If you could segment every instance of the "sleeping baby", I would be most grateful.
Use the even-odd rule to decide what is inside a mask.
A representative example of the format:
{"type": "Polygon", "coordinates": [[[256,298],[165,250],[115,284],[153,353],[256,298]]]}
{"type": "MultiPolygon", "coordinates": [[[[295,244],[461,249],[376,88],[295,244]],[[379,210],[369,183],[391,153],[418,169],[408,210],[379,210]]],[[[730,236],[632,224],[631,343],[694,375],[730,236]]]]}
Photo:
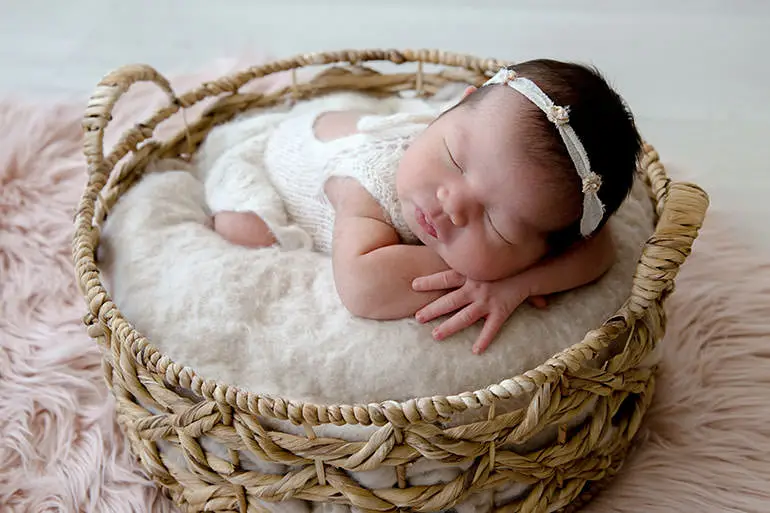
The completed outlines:
{"type": "Polygon", "coordinates": [[[630,192],[642,143],[631,114],[620,97],[595,70],[579,65],[549,60],[533,60],[502,69],[480,88],[468,87],[460,101],[441,111],[424,110],[383,114],[361,109],[331,109],[322,102],[312,103],[279,120],[265,141],[263,166],[253,171],[264,174],[286,210],[280,216],[271,211],[214,211],[213,229],[231,243],[252,247],[309,248],[331,255],[336,289],[343,304],[355,316],[384,320],[414,316],[421,323],[454,313],[432,331],[438,341],[483,320],[483,326],[472,350],[478,354],[487,348],[512,312],[526,300],[542,308],[545,296],[594,282],[612,266],[615,256],[607,221],[630,192]]]}

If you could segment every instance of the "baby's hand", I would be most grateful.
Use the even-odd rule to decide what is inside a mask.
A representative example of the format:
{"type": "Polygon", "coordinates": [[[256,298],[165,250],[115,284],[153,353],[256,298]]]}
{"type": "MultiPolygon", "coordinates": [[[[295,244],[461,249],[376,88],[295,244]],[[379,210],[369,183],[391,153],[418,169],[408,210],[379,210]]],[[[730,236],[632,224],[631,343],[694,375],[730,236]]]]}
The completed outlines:
{"type": "Polygon", "coordinates": [[[541,296],[529,297],[529,291],[524,288],[521,280],[517,280],[516,276],[492,282],[485,282],[470,280],[452,269],[431,275],[418,278],[413,281],[413,290],[423,291],[455,289],[419,310],[415,315],[417,320],[422,323],[428,322],[440,316],[461,310],[433,330],[434,339],[441,340],[471,326],[480,319],[485,318],[484,326],[473,347],[474,354],[480,354],[490,345],[502,326],[515,309],[526,300],[538,308],[546,307],[545,299],[541,296]]]}

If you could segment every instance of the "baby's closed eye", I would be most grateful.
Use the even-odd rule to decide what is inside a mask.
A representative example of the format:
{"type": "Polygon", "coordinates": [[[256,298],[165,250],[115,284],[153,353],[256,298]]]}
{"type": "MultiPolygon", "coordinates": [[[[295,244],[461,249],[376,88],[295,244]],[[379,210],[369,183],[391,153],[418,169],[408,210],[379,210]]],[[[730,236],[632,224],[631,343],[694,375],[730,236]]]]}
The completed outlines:
{"type": "Polygon", "coordinates": [[[465,173],[464,169],[459,164],[455,158],[445,138],[443,140],[446,151],[447,156],[451,165],[457,169],[461,174],[465,173]]]}

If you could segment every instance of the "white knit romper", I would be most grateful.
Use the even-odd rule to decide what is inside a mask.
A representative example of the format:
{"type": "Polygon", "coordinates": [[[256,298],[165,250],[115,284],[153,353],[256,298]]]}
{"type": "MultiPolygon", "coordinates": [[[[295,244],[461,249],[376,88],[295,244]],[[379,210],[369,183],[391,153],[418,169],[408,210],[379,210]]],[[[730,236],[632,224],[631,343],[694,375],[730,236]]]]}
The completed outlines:
{"type": "MultiPolygon", "coordinates": [[[[267,141],[264,157],[264,169],[274,189],[282,200],[290,221],[307,233],[312,241],[312,249],[327,254],[331,254],[333,229],[335,213],[324,192],[324,184],[330,176],[347,176],[356,179],[382,207],[386,220],[393,226],[404,243],[411,244],[420,243],[404,222],[397,195],[395,178],[399,163],[412,140],[425,129],[434,116],[427,113],[404,113],[364,116],[357,122],[358,133],[328,141],[319,141],[314,132],[314,122],[326,109],[319,109],[292,115],[278,125],[267,141]]],[[[297,242],[282,241],[278,234],[279,243],[297,246],[297,242]]],[[[274,232],[281,230],[276,226],[274,232]]]]}

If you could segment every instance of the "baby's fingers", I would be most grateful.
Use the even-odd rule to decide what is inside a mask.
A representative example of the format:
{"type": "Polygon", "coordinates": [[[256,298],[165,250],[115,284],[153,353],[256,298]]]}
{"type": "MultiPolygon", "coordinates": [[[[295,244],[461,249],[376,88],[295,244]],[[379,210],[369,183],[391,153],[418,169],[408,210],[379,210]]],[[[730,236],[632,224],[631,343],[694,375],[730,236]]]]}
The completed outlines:
{"type": "Polygon", "coordinates": [[[459,273],[453,270],[447,270],[430,275],[416,278],[412,281],[412,286],[415,291],[426,291],[443,290],[461,287],[465,282],[465,277],[459,273]]]}
{"type": "Polygon", "coordinates": [[[476,303],[472,303],[433,330],[433,337],[437,340],[442,340],[458,332],[471,326],[485,315],[485,310],[476,303]]]}
{"type": "Polygon", "coordinates": [[[486,319],[483,327],[476,341],[473,346],[472,350],[474,354],[480,354],[484,352],[493,341],[507,318],[505,315],[491,313],[486,319]]]}
{"type": "Polygon", "coordinates": [[[415,316],[418,321],[422,323],[428,322],[438,317],[458,310],[469,303],[469,301],[463,289],[458,289],[442,296],[437,299],[416,312],[415,316]]]}

